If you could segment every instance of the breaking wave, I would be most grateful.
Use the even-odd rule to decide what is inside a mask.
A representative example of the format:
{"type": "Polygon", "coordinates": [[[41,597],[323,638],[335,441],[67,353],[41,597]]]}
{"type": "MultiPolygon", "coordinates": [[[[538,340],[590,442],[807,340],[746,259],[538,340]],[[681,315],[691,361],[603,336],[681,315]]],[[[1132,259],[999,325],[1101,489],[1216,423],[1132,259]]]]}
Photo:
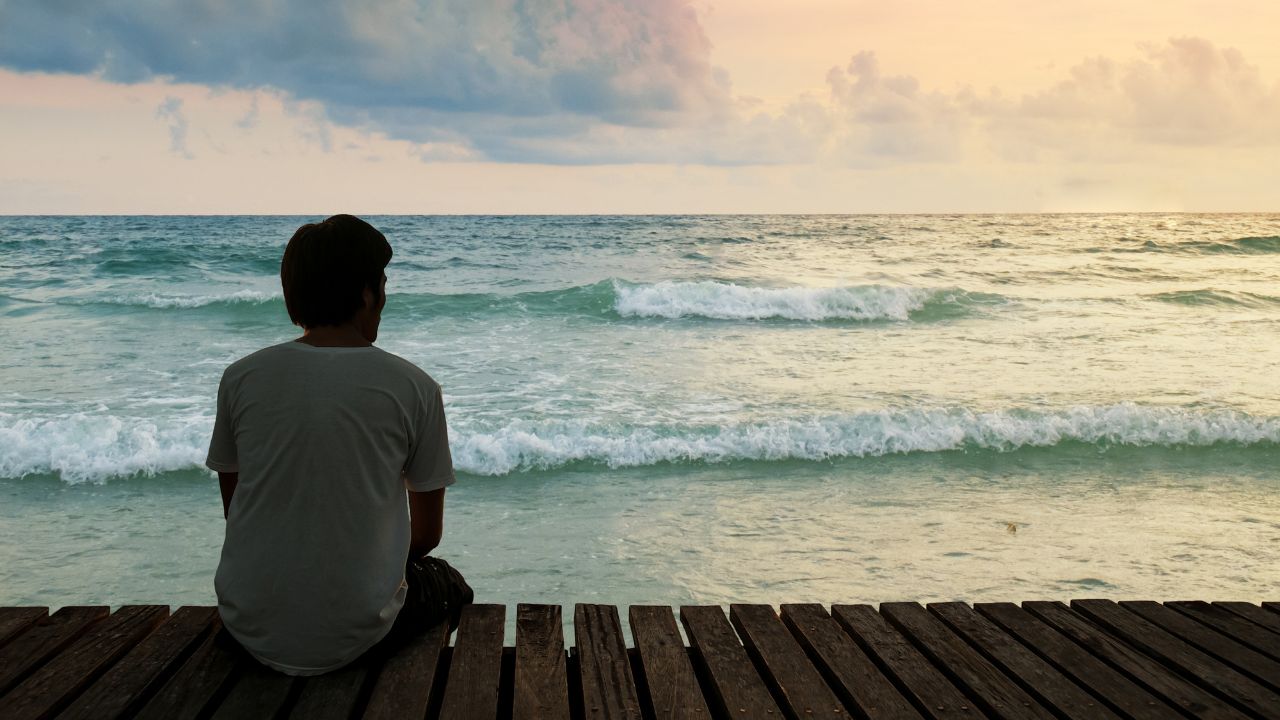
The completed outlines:
{"type": "MultiPolygon", "coordinates": [[[[903,454],[978,451],[1008,452],[1073,444],[1144,447],[1272,446],[1280,443],[1280,417],[1259,417],[1232,410],[1193,410],[1125,404],[1046,410],[1015,409],[980,412],[962,408],[900,409],[792,417],[722,425],[644,425],[594,424],[583,421],[515,421],[493,430],[471,429],[464,424],[451,428],[453,460],[458,471],[485,476],[554,469],[581,462],[617,468],[673,463],[718,463],[736,461],[826,460],[903,454]]],[[[72,483],[202,468],[213,417],[198,414],[161,420],[120,417],[100,410],[46,418],[29,418],[0,412],[0,478],[55,474],[72,483]]]]}
{"type": "Polygon", "coordinates": [[[793,287],[779,288],[751,287],[715,281],[689,282],[665,282],[645,285],[617,285],[615,307],[618,314],[627,317],[661,317],[668,318],[697,317],[730,320],[757,320],[774,318],[810,321],[845,320],[909,320],[911,313],[924,309],[927,303],[938,295],[935,291],[913,287],[864,286],[823,288],[793,287]]]}

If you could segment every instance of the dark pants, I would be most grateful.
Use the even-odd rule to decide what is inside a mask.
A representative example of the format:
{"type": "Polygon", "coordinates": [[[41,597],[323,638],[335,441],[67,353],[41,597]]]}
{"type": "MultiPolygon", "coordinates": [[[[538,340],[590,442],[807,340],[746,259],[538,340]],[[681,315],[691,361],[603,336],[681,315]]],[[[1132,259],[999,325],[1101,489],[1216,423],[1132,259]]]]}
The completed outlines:
{"type": "Polygon", "coordinates": [[[445,561],[434,557],[429,556],[407,561],[405,572],[408,589],[405,602],[387,635],[369,653],[392,653],[414,638],[445,622],[449,623],[450,630],[456,629],[462,607],[473,602],[474,593],[461,574],[445,561]]]}

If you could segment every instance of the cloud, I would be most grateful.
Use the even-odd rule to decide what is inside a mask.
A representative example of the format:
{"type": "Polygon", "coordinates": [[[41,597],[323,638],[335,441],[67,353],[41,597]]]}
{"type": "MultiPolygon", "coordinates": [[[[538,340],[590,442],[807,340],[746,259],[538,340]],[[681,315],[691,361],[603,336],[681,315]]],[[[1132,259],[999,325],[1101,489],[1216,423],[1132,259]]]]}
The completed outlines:
{"type": "MultiPolygon", "coordinates": [[[[21,70],[89,75],[115,82],[165,81],[264,92],[286,100],[300,119],[303,139],[329,153],[333,126],[409,142],[422,161],[461,160],[565,164],[641,163],[731,165],[821,163],[853,168],[971,162],[976,158],[1016,162],[1125,160],[1154,148],[1248,147],[1280,145],[1280,85],[1268,84],[1238,51],[1196,38],[1176,38],[1143,48],[1137,59],[1087,58],[1040,91],[1007,98],[997,90],[936,89],[924,78],[891,72],[868,50],[827,72],[825,90],[804,93],[776,110],[764,110],[746,98],[734,98],[729,75],[711,64],[711,45],[689,0],[199,0],[0,0],[0,66],[21,70]]],[[[165,113],[174,150],[187,155],[185,118],[180,105],[165,113]]],[[[237,126],[251,132],[259,120],[252,104],[237,126]]]]}
{"type": "Polygon", "coordinates": [[[1280,83],[1267,86],[1257,69],[1234,48],[1220,48],[1205,39],[1182,37],[1142,47],[1142,56],[1124,61],[1105,57],[1088,58],[1069,69],[1067,77],[1040,91],[1008,98],[996,89],[981,94],[967,87],[948,93],[926,90],[916,77],[883,73],[873,52],[857,52],[845,68],[832,68],[826,77],[831,95],[814,110],[831,118],[827,123],[810,123],[828,128],[826,137],[814,140],[825,146],[827,155],[856,168],[887,162],[922,162],[939,163],[994,159],[1019,162],[1122,162],[1155,152],[1212,148],[1280,146],[1280,83]]]}
{"type": "Polygon", "coordinates": [[[563,115],[590,117],[619,125],[661,125],[680,114],[724,100],[709,63],[710,45],[688,0],[377,0],[349,4],[334,0],[114,0],[110,4],[89,0],[11,0],[0,7],[0,64],[19,70],[97,74],[112,81],[135,82],[161,77],[177,81],[248,89],[271,86],[302,100],[320,101],[343,121],[409,114],[431,121],[432,113],[450,115],[474,113],[522,119],[563,115]]]}
{"type": "Polygon", "coordinates": [[[187,145],[188,122],[183,111],[183,100],[169,95],[156,109],[155,117],[167,121],[170,138],[170,152],[188,159],[194,158],[187,145]]]}
{"type": "Polygon", "coordinates": [[[1280,140],[1280,84],[1267,87],[1257,68],[1247,63],[1238,49],[1217,47],[1203,38],[1181,37],[1144,47],[1144,57],[1124,63],[1101,57],[1089,59],[1072,68],[1069,78],[1044,91],[1025,97],[1015,110],[1017,115],[1040,122],[1048,131],[1056,124],[1099,129],[1119,133],[1134,141],[1186,146],[1273,144],[1280,140]]]}

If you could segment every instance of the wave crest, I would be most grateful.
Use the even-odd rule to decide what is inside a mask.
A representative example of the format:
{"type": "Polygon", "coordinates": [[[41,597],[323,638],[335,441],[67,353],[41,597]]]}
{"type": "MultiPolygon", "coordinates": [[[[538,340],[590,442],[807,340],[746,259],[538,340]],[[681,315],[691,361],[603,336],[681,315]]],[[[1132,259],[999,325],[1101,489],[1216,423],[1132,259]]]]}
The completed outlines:
{"type": "Polygon", "coordinates": [[[491,432],[461,432],[452,447],[457,469],[480,475],[503,475],[513,472],[550,469],[586,461],[616,468],[679,462],[818,460],[971,450],[1013,451],[1073,442],[1097,445],[1199,447],[1230,443],[1248,445],[1280,443],[1280,418],[1259,418],[1235,411],[1193,411],[1174,408],[1145,407],[1127,403],[1109,406],[1085,406],[1053,411],[1011,410],[976,412],[962,408],[889,410],[739,423],[718,427],[609,427],[577,422],[515,423],[491,432]]]}
{"type": "Polygon", "coordinates": [[[648,285],[631,285],[615,284],[615,312],[624,317],[658,317],[669,318],[698,317],[729,320],[757,320],[773,318],[812,321],[839,320],[908,320],[911,313],[922,310],[935,293],[921,288],[870,285],[850,287],[815,288],[801,287],[775,288],[751,287],[715,281],[687,282],[665,281],[648,285]]]}
{"type": "MultiPolygon", "coordinates": [[[[1259,417],[1232,410],[1195,410],[1123,404],[1044,410],[1014,409],[979,412],[963,408],[899,409],[779,418],[718,426],[683,424],[649,425],[595,424],[584,421],[515,421],[493,430],[473,429],[460,424],[451,429],[453,460],[458,471],[489,476],[554,469],[581,462],[617,468],[673,463],[716,463],[736,461],[828,460],[906,454],[975,451],[1009,452],[1077,443],[1097,446],[1166,447],[1252,446],[1280,444],[1280,417],[1259,417]]],[[[213,418],[203,415],[157,420],[113,416],[104,410],[36,419],[0,412],[0,478],[54,474],[71,483],[202,468],[213,418]]]]}
{"type": "Polygon", "coordinates": [[[245,289],[229,293],[206,295],[171,295],[155,293],[145,293],[108,297],[77,304],[98,304],[161,309],[187,309],[218,305],[227,305],[248,304],[259,305],[283,299],[282,293],[245,289]]]}

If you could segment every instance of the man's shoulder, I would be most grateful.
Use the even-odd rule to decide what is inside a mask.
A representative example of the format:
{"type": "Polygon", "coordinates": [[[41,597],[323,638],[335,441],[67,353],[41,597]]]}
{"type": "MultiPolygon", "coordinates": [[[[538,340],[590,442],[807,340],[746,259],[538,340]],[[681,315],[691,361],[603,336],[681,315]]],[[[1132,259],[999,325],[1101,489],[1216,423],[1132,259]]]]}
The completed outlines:
{"type": "Polygon", "coordinates": [[[375,346],[378,361],[385,364],[387,368],[433,392],[439,385],[429,374],[418,365],[407,359],[382,349],[375,346]]]}
{"type": "Polygon", "coordinates": [[[289,343],[280,343],[262,348],[239,358],[230,363],[224,371],[226,375],[234,375],[256,366],[270,362],[288,350],[289,343]]]}

